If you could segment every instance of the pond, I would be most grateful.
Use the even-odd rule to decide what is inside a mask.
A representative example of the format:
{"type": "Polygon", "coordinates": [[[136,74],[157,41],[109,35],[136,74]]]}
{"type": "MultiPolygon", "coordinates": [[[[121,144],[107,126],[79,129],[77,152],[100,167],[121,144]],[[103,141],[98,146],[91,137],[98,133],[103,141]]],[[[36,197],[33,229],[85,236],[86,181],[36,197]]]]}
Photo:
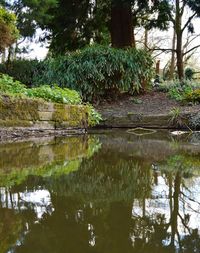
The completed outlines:
{"type": "Polygon", "coordinates": [[[0,253],[130,253],[173,253],[182,252],[187,253],[200,252],[200,134],[196,133],[175,137],[168,131],[149,132],[140,134],[124,130],[99,130],[88,135],[59,138],[30,139],[23,141],[0,143],[0,253]]]}

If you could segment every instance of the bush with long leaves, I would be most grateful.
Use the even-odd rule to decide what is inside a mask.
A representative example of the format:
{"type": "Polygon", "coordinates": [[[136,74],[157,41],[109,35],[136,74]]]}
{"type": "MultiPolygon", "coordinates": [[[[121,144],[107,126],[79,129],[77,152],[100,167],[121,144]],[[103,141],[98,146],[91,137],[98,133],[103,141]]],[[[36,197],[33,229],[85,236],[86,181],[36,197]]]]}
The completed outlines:
{"type": "Polygon", "coordinates": [[[134,92],[138,92],[143,88],[143,84],[149,85],[153,75],[153,71],[152,67],[153,63],[151,56],[143,50],[139,50],[131,48],[126,50],[122,49],[118,49],[102,46],[93,46],[82,50],[68,54],[68,55],[55,58],[50,58],[43,62],[44,66],[43,67],[44,70],[42,75],[36,77],[35,83],[40,84],[48,83],[51,84],[56,83],[60,86],[74,89],[80,92],[84,100],[89,101],[103,97],[110,90],[114,90],[134,92]]]}

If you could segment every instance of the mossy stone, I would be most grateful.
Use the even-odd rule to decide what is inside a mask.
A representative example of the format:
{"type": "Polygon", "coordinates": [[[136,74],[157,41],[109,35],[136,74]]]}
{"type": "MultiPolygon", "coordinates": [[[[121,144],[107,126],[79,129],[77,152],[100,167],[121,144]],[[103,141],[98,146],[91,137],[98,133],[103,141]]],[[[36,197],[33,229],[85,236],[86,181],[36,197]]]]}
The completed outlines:
{"type": "Polygon", "coordinates": [[[64,129],[72,127],[76,128],[82,128],[86,129],[88,126],[88,115],[87,106],[81,105],[69,105],[61,104],[47,103],[41,100],[31,99],[17,97],[12,97],[5,95],[7,96],[0,96],[0,127],[25,127],[33,129],[51,129],[60,128],[64,129]]]}

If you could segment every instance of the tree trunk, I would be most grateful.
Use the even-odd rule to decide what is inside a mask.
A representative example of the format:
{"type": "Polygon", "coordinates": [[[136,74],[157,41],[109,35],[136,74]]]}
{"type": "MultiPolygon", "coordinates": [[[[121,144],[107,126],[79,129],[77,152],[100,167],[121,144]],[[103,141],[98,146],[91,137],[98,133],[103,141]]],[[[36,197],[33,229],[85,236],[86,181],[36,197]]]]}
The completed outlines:
{"type": "Polygon", "coordinates": [[[177,67],[179,80],[182,81],[184,78],[184,73],[183,60],[182,43],[182,28],[181,30],[182,23],[182,19],[180,7],[180,0],[176,0],[176,25],[175,25],[177,40],[176,50],[177,56],[177,67]]]}
{"type": "Polygon", "coordinates": [[[11,45],[8,49],[8,57],[6,63],[6,65],[7,71],[10,67],[12,57],[12,53],[13,49],[11,45]]]}
{"type": "Polygon", "coordinates": [[[177,34],[177,50],[176,48],[177,54],[177,64],[178,76],[180,81],[184,79],[184,74],[183,59],[182,44],[182,34],[177,34]]]}
{"type": "Polygon", "coordinates": [[[16,60],[17,58],[18,46],[19,46],[18,42],[16,42],[13,54],[13,60],[16,60]]]}
{"type": "Polygon", "coordinates": [[[145,28],[145,32],[144,45],[145,49],[148,49],[148,32],[147,28],[145,28]]]}
{"type": "Polygon", "coordinates": [[[160,73],[160,61],[159,59],[156,63],[156,75],[158,75],[159,77],[160,73]]]}
{"type": "Polygon", "coordinates": [[[133,25],[132,30],[132,47],[135,48],[136,48],[136,44],[135,33],[135,28],[133,25]]]}
{"type": "Polygon", "coordinates": [[[5,48],[2,52],[2,63],[5,63],[6,59],[6,52],[5,48]]]}
{"type": "Polygon", "coordinates": [[[173,33],[172,48],[172,54],[171,58],[170,71],[169,79],[172,80],[174,78],[175,66],[175,55],[176,39],[176,35],[175,28],[173,33]]]}
{"type": "Polygon", "coordinates": [[[114,1],[112,2],[111,15],[111,38],[112,46],[118,48],[130,47],[134,46],[134,42],[133,27],[132,17],[131,4],[126,4],[122,2],[115,4],[114,5],[114,1]]]}

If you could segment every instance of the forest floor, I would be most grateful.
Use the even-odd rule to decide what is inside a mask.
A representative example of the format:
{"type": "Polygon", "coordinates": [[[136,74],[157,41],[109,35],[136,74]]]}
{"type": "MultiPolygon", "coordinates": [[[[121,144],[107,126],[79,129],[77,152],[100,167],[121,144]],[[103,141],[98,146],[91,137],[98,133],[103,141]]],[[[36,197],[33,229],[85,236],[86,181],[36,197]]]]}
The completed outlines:
{"type": "Polygon", "coordinates": [[[112,100],[107,100],[109,99],[102,101],[97,107],[96,105],[97,110],[103,113],[106,111],[112,111],[114,114],[121,113],[135,112],[139,114],[147,115],[166,114],[170,113],[173,109],[174,108],[179,108],[180,112],[195,112],[200,111],[200,104],[198,105],[182,105],[176,101],[172,99],[170,99],[167,95],[167,93],[159,92],[152,91],[143,95],[133,96],[128,95],[126,94],[122,94],[118,99],[112,100]]]}
{"type": "Polygon", "coordinates": [[[190,118],[197,114],[199,115],[200,111],[200,104],[196,105],[182,105],[176,101],[168,97],[166,93],[152,91],[143,95],[132,96],[125,94],[121,94],[118,98],[114,100],[110,99],[106,99],[96,106],[97,111],[101,113],[103,120],[99,126],[102,127],[114,128],[118,127],[120,128],[133,127],[163,128],[178,128],[177,126],[170,123],[174,113],[179,115],[183,118],[190,118]]]}

